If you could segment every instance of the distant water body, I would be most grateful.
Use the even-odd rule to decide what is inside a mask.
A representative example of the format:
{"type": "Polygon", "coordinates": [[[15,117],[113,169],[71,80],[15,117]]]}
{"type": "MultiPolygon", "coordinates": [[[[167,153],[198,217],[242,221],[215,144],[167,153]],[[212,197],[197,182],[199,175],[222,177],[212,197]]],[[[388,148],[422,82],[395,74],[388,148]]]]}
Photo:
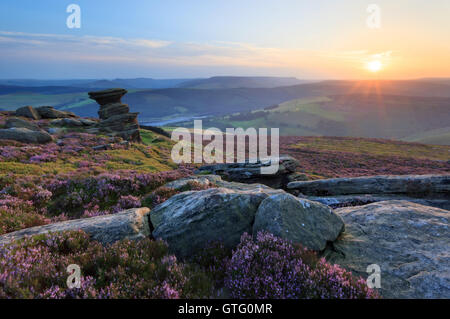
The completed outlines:
{"type": "Polygon", "coordinates": [[[142,125],[153,126],[165,126],[170,124],[174,124],[182,122],[192,121],[198,119],[203,119],[209,117],[207,116],[198,116],[196,117],[180,117],[166,120],[154,122],[143,122],[139,123],[142,125]]]}

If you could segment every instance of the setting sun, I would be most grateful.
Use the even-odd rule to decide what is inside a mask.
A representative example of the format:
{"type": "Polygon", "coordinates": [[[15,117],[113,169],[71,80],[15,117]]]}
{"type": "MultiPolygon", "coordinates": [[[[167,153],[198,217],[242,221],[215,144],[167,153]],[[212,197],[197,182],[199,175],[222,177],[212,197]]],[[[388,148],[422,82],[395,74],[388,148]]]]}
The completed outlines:
{"type": "Polygon", "coordinates": [[[381,70],[383,65],[382,64],[380,61],[376,60],[375,60],[367,63],[367,69],[372,72],[377,72],[381,70]]]}

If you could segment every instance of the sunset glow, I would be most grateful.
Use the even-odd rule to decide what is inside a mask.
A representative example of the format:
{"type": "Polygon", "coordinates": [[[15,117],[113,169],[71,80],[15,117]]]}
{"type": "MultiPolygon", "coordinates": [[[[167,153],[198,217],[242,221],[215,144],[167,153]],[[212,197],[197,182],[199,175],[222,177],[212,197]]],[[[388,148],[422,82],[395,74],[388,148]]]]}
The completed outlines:
{"type": "Polygon", "coordinates": [[[367,69],[370,71],[375,73],[376,72],[380,71],[382,69],[383,65],[380,61],[376,60],[375,60],[367,63],[367,69]]]}

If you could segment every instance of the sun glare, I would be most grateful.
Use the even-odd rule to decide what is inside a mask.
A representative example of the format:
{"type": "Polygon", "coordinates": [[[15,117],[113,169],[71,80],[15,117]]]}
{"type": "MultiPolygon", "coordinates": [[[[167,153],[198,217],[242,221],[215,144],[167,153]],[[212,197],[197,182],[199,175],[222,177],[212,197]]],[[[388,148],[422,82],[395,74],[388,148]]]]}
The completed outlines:
{"type": "Polygon", "coordinates": [[[381,70],[383,65],[382,64],[381,62],[377,60],[374,60],[367,63],[367,69],[372,72],[377,72],[381,70]]]}

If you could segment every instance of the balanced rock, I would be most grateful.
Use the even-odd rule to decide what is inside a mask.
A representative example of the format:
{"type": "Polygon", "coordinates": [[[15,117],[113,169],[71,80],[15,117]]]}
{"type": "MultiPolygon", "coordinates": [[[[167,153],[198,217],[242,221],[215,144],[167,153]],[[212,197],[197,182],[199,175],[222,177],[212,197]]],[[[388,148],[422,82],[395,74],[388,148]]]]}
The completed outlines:
{"type": "Polygon", "coordinates": [[[110,89],[99,91],[90,92],[88,93],[90,98],[96,100],[96,102],[102,106],[109,104],[120,103],[121,103],[121,99],[127,92],[127,90],[119,88],[112,88],[114,89],[110,89]]]}
{"type": "Polygon", "coordinates": [[[294,173],[298,165],[298,161],[289,155],[279,155],[279,167],[277,172],[273,174],[263,174],[261,170],[264,167],[270,166],[272,162],[272,158],[257,160],[255,164],[248,161],[241,163],[226,163],[209,165],[205,165],[199,168],[197,172],[201,173],[208,172],[212,174],[221,175],[224,179],[244,183],[261,183],[276,188],[283,188],[288,184],[290,175],[294,173]]]}
{"type": "Polygon", "coordinates": [[[40,128],[35,124],[29,121],[28,121],[18,118],[12,117],[14,118],[8,118],[5,123],[5,128],[26,128],[33,131],[40,131],[40,128]]]}
{"type": "Polygon", "coordinates": [[[8,129],[0,129],[0,139],[12,140],[24,143],[31,143],[42,144],[50,142],[53,140],[51,135],[44,131],[33,131],[26,128],[10,128],[8,129]]]}
{"type": "Polygon", "coordinates": [[[138,240],[146,238],[150,236],[149,217],[148,219],[149,208],[134,208],[114,214],[81,219],[71,220],[42,226],[38,226],[25,229],[10,233],[0,236],[0,244],[7,244],[27,236],[31,236],[53,232],[57,232],[75,230],[82,230],[91,236],[91,238],[104,244],[109,244],[123,239],[138,240]]]}
{"type": "Polygon", "coordinates": [[[89,92],[89,97],[95,100],[100,106],[98,113],[101,120],[98,127],[99,131],[114,136],[118,136],[129,141],[141,141],[139,130],[139,125],[137,119],[138,113],[129,113],[129,106],[121,103],[121,97],[128,92],[124,89],[117,88],[115,89],[111,89],[93,92],[89,92]]]}
{"type": "Polygon", "coordinates": [[[449,228],[450,216],[448,211],[405,201],[394,200],[375,203],[358,207],[348,207],[335,210],[344,220],[346,227],[345,231],[325,252],[325,256],[330,262],[340,264],[358,276],[367,277],[367,266],[374,264],[380,265],[381,275],[381,295],[386,298],[450,298],[450,233],[449,228]]]}
{"type": "Polygon", "coordinates": [[[21,116],[29,118],[35,120],[39,120],[41,117],[37,111],[31,106],[23,106],[25,107],[18,108],[15,112],[16,116],[21,116]]]}

